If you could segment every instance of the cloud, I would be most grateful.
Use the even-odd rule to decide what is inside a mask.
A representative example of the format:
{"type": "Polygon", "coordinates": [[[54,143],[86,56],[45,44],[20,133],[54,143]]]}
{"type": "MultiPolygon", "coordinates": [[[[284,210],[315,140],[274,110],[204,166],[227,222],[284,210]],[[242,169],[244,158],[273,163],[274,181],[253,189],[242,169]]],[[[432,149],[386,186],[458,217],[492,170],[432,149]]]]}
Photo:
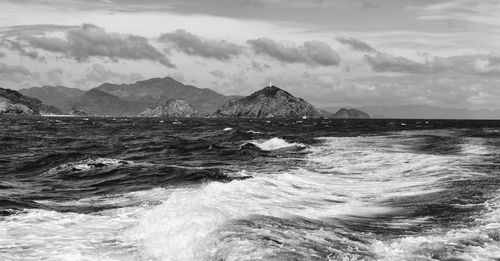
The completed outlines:
{"type": "Polygon", "coordinates": [[[460,107],[477,108],[481,107],[492,108],[499,108],[498,101],[500,94],[496,87],[500,83],[500,79],[491,79],[483,77],[479,75],[469,75],[458,77],[453,74],[448,74],[429,75],[416,74],[414,75],[405,75],[393,77],[384,76],[366,77],[355,79],[346,84],[351,88],[358,88],[366,91],[353,99],[358,99],[357,103],[366,104],[368,100],[373,104],[399,105],[408,104],[426,104],[444,107],[460,107]]]}
{"type": "Polygon", "coordinates": [[[253,61],[251,64],[252,69],[259,72],[262,72],[263,70],[262,65],[257,62],[253,61]]]}
{"type": "Polygon", "coordinates": [[[45,73],[45,77],[47,82],[51,84],[49,85],[62,85],[63,83],[62,79],[61,78],[65,73],[62,69],[58,68],[50,70],[46,72],[45,73]]]}
{"type": "Polygon", "coordinates": [[[375,56],[365,55],[365,59],[374,72],[392,72],[416,74],[436,74],[448,72],[463,75],[475,75],[495,77],[500,77],[500,56],[490,55],[470,55],[446,57],[440,57],[434,56],[420,63],[404,57],[395,56],[384,53],[377,53],[375,56]]]}
{"type": "Polygon", "coordinates": [[[177,30],[171,33],[164,33],[159,38],[160,41],[170,44],[173,48],[186,54],[224,61],[231,59],[232,57],[240,55],[242,52],[242,48],[235,44],[224,41],[219,41],[203,39],[184,30],[177,30]]]}
{"type": "Polygon", "coordinates": [[[23,56],[36,60],[36,59],[43,60],[44,58],[39,55],[39,53],[33,50],[29,50],[29,47],[22,44],[18,42],[6,39],[4,39],[0,41],[0,46],[2,46],[12,51],[14,51],[18,53],[22,56],[23,56]]]}
{"type": "Polygon", "coordinates": [[[169,67],[175,67],[165,55],[149,44],[147,38],[132,35],[113,33],[108,33],[103,29],[91,24],[84,24],[77,28],[69,29],[66,33],[66,39],[52,37],[34,36],[22,37],[21,39],[29,43],[32,47],[56,53],[61,53],[80,62],[86,61],[91,57],[106,57],[113,60],[122,59],[139,60],[141,59],[155,61],[169,67]]]}
{"type": "Polygon", "coordinates": [[[4,52],[0,51],[0,58],[2,58],[6,56],[6,54],[4,52]]]}
{"type": "Polygon", "coordinates": [[[341,43],[349,46],[351,49],[362,52],[375,53],[378,51],[366,43],[358,39],[354,38],[339,37],[335,39],[341,43]]]}
{"type": "Polygon", "coordinates": [[[340,62],[340,57],[327,43],[319,41],[307,41],[302,44],[304,45],[297,46],[293,44],[280,43],[268,38],[260,38],[258,39],[248,40],[247,42],[257,54],[265,54],[278,60],[285,63],[303,63],[312,66],[337,66],[340,62]]]}
{"type": "Polygon", "coordinates": [[[209,73],[217,79],[221,79],[225,78],[225,73],[223,71],[219,70],[216,70],[212,71],[209,73]]]}
{"type": "Polygon", "coordinates": [[[419,14],[418,19],[425,20],[442,20],[447,21],[451,20],[462,21],[484,25],[497,27],[500,21],[498,14],[500,10],[500,3],[496,0],[450,0],[446,1],[440,1],[419,7],[415,7],[419,14]]]}
{"type": "Polygon", "coordinates": [[[0,82],[16,82],[29,80],[38,79],[40,74],[32,72],[27,68],[23,66],[19,65],[10,65],[2,63],[0,63],[0,82]]]}
{"type": "Polygon", "coordinates": [[[365,59],[371,67],[373,71],[378,72],[392,72],[415,73],[427,73],[430,68],[429,68],[424,65],[411,60],[404,57],[393,56],[388,54],[382,53],[377,53],[375,56],[365,55],[365,59]]]}
{"type": "Polygon", "coordinates": [[[134,82],[145,79],[141,74],[135,73],[126,74],[118,73],[106,68],[102,65],[98,64],[95,64],[85,70],[85,79],[79,81],[80,84],[86,83],[90,82],[99,84],[107,82],[134,82]]]}

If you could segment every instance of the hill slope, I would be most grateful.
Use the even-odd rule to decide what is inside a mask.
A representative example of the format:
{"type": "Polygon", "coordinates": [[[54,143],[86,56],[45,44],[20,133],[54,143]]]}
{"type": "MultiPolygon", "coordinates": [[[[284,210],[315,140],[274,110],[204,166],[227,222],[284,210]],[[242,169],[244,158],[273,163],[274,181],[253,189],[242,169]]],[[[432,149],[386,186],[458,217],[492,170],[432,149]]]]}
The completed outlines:
{"type": "Polygon", "coordinates": [[[203,89],[189,85],[185,85],[177,81],[170,77],[164,78],[155,78],[130,84],[115,84],[105,83],[95,89],[109,93],[113,95],[129,101],[158,105],[164,103],[155,101],[162,98],[162,101],[173,99],[180,99],[184,100],[193,106],[193,109],[204,112],[213,112],[226,102],[235,98],[240,98],[237,96],[226,96],[209,89],[203,89]]]}
{"type": "Polygon", "coordinates": [[[8,89],[0,88],[0,115],[8,114],[11,115],[35,115],[58,114],[62,114],[62,111],[57,108],[56,107],[44,104],[39,100],[34,98],[28,97],[16,91],[8,89]]]}
{"type": "Polygon", "coordinates": [[[96,89],[92,89],[84,94],[70,99],[61,105],[61,109],[65,111],[73,111],[77,110],[86,113],[87,115],[100,116],[135,116],[145,108],[145,104],[138,102],[125,100],[103,91],[96,89]]]}
{"type": "Polygon", "coordinates": [[[289,93],[275,86],[270,86],[256,92],[245,98],[230,101],[222,106],[219,110],[216,111],[215,115],[225,117],[254,117],[258,118],[275,117],[291,118],[307,116],[308,117],[321,117],[322,113],[312,105],[300,98],[295,97],[289,93]]]}
{"type": "Polygon", "coordinates": [[[141,117],[195,117],[199,114],[194,110],[190,104],[185,101],[181,99],[171,99],[164,104],[153,109],[147,109],[138,115],[141,117]]]}
{"type": "Polygon", "coordinates": [[[56,106],[58,107],[72,97],[76,97],[84,94],[86,91],[80,89],[74,88],[70,88],[62,86],[45,86],[41,87],[34,87],[18,90],[24,95],[38,99],[44,103],[50,105],[56,106]]]}

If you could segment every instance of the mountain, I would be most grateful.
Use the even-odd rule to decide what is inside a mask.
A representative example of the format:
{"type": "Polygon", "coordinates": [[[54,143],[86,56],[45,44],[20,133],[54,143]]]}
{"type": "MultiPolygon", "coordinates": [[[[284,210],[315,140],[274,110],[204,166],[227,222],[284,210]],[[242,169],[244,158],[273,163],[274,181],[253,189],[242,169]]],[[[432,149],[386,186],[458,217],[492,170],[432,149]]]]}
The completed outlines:
{"type": "Polygon", "coordinates": [[[195,110],[203,112],[213,112],[219,108],[222,105],[232,99],[241,98],[238,96],[226,96],[206,88],[202,89],[189,85],[185,85],[177,81],[170,77],[164,78],[155,78],[138,82],[131,84],[115,84],[105,83],[94,89],[106,92],[113,95],[126,100],[135,102],[146,103],[150,105],[154,104],[159,105],[163,104],[165,100],[176,99],[181,99],[192,105],[195,110]],[[161,101],[156,101],[161,98],[161,101]]]}
{"type": "Polygon", "coordinates": [[[84,94],[86,92],[80,89],[74,88],[70,88],[62,86],[45,86],[41,87],[34,87],[18,90],[24,95],[38,99],[45,104],[52,105],[58,107],[72,97],[76,97],[84,94]]]}
{"type": "Polygon", "coordinates": [[[297,98],[285,91],[275,86],[270,86],[254,93],[247,97],[230,101],[223,105],[220,109],[215,112],[215,116],[230,117],[254,117],[258,118],[275,117],[291,118],[307,116],[308,117],[321,117],[322,115],[320,111],[312,105],[301,98],[297,98]]]}
{"type": "Polygon", "coordinates": [[[98,89],[92,89],[82,95],[71,98],[63,103],[60,108],[66,111],[79,111],[80,113],[95,116],[135,116],[147,106],[145,104],[137,101],[129,101],[118,97],[98,89]]]}
{"type": "Polygon", "coordinates": [[[172,99],[168,101],[162,106],[159,106],[153,109],[147,109],[138,115],[140,117],[194,117],[199,115],[192,107],[189,103],[181,99],[172,99]]]}
{"type": "Polygon", "coordinates": [[[332,116],[333,118],[354,119],[363,119],[370,118],[369,114],[365,112],[355,109],[351,109],[341,108],[332,116]]]}
{"type": "Polygon", "coordinates": [[[36,115],[59,114],[63,114],[62,111],[57,108],[56,107],[44,104],[39,100],[34,98],[28,97],[16,91],[8,89],[0,88],[0,115],[36,115]]]}
{"type": "Polygon", "coordinates": [[[447,108],[424,105],[402,105],[398,106],[368,106],[360,107],[361,110],[366,111],[373,115],[382,116],[385,118],[408,118],[431,119],[500,119],[500,110],[491,110],[487,109],[473,110],[461,108],[447,108]]]}

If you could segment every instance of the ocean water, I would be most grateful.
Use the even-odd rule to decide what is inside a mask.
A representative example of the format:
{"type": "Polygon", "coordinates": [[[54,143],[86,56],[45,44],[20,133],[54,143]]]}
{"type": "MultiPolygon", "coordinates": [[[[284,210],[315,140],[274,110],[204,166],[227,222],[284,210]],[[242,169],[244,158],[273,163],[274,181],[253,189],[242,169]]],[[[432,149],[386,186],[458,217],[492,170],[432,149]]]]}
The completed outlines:
{"type": "Polygon", "coordinates": [[[500,121],[377,120],[249,120],[193,119],[189,120],[106,118],[6,118],[0,120],[0,260],[272,260],[500,260],[500,121]]]}

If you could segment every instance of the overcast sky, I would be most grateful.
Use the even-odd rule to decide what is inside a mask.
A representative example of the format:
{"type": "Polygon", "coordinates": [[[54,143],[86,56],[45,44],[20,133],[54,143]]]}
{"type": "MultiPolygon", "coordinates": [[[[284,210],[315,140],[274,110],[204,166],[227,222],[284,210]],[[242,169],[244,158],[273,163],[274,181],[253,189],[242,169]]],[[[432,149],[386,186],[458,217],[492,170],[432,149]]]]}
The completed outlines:
{"type": "Polygon", "coordinates": [[[59,85],[88,89],[105,82],[129,83],[148,78],[170,76],[184,83],[214,90],[224,94],[248,95],[271,82],[319,106],[343,106],[425,104],[446,107],[483,108],[500,109],[500,1],[496,0],[212,0],[0,0],[0,87],[15,89],[46,85],[59,85]]]}

